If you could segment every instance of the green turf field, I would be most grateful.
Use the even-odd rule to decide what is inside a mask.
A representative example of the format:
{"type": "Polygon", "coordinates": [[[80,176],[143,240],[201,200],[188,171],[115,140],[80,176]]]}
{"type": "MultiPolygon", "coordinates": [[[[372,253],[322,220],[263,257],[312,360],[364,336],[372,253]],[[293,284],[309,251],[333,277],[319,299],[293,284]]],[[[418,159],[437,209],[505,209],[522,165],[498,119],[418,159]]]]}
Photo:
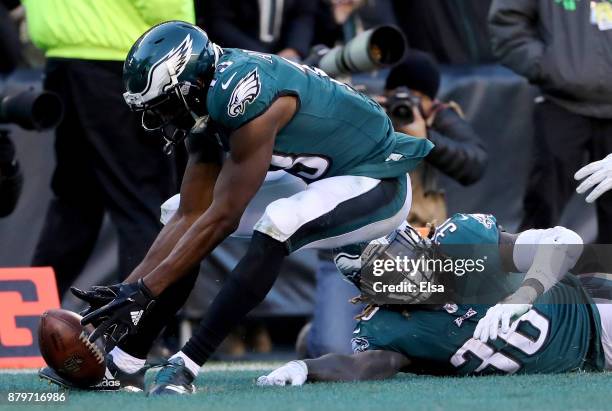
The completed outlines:
{"type": "MultiPolygon", "coordinates": [[[[612,410],[612,373],[589,374],[581,373],[562,375],[459,378],[440,378],[403,375],[387,381],[354,383],[311,384],[301,387],[256,387],[253,382],[262,372],[251,366],[226,369],[218,365],[200,375],[198,392],[195,396],[159,398],[146,398],[143,394],[70,392],[67,405],[26,406],[22,405],[7,406],[4,400],[0,401],[0,409],[37,410],[45,409],[141,411],[234,410],[256,411],[261,410],[379,410],[383,411],[398,410],[471,410],[612,410]]],[[[7,391],[48,391],[51,387],[41,381],[32,373],[14,373],[0,372],[0,391],[5,397],[7,391]]]]}

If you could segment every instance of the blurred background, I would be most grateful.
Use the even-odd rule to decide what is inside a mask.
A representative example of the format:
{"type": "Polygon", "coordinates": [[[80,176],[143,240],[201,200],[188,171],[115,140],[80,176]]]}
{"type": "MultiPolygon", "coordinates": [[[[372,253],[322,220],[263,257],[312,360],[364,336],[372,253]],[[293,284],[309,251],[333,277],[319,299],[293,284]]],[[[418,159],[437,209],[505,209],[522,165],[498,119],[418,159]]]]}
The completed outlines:
{"type": "MultiPolygon", "coordinates": [[[[388,111],[397,129],[420,138],[428,138],[436,144],[435,154],[411,176],[414,194],[411,224],[440,223],[455,212],[494,214],[507,231],[563,225],[576,230],[588,242],[607,243],[612,216],[612,200],[608,194],[591,207],[573,196],[573,173],[588,161],[597,160],[612,152],[612,91],[608,77],[612,71],[612,5],[609,1],[537,0],[287,0],[0,0],[0,229],[0,267],[53,266],[64,308],[79,309],[78,302],[65,292],[72,284],[82,287],[119,281],[139,262],[160,229],[159,205],[178,191],[186,155],[178,149],[170,156],[163,154],[160,136],[146,133],[122,101],[121,66],[128,49],[142,32],[161,21],[179,19],[198,23],[218,45],[274,53],[294,61],[323,66],[326,53],[375,27],[392,26],[402,32],[407,47],[396,63],[358,73],[340,70],[330,74],[377,99],[388,111]]],[[[218,358],[241,360],[293,356],[297,334],[302,330],[301,356],[350,350],[346,327],[337,324],[356,310],[347,300],[358,291],[342,281],[327,253],[308,250],[290,256],[272,292],[223,346],[218,358]],[[330,295],[337,295],[341,306],[330,304],[330,295]],[[307,334],[312,317],[317,333],[307,334]]],[[[246,240],[232,238],[223,243],[201,266],[200,277],[187,305],[161,339],[155,355],[166,355],[186,339],[226,277],[246,249],[246,240]]],[[[385,47],[393,40],[383,37],[380,46],[385,47]]]]}

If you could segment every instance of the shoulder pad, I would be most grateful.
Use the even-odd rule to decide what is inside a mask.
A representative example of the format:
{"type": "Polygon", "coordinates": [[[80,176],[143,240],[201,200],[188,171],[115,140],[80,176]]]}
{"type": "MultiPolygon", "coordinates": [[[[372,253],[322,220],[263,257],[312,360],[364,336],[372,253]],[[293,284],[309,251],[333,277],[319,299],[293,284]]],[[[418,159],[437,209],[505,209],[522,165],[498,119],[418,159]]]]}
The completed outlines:
{"type": "Polygon", "coordinates": [[[481,245],[499,244],[499,230],[495,216],[483,214],[455,214],[436,229],[432,241],[440,247],[440,249],[444,254],[455,257],[464,257],[468,254],[480,254],[482,250],[478,251],[476,248],[481,245]]]}
{"type": "Polygon", "coordinates": [[[255,57],[246,58],[239,55],[236,61],[232,61],[231,57],[219,64],[217,68],[217,73],[210,87],[207,99],[207,105],[211,118],[231,130],[235,130],[265,112],[275,97],[275,83],[263,64],[268,64],[265,60],[261,61],[255,57]]]}

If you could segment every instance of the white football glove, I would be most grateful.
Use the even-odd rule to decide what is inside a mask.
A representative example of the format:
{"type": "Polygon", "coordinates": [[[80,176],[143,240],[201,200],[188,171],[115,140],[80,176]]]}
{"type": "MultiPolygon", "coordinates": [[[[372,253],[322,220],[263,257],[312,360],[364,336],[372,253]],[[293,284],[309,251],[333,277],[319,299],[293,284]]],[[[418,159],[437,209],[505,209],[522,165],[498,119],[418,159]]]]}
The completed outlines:
{"type": "Polygon", "coordinates": [[[532,305],[530,304],[506,304],[500,303],[488,309],[486,315],[478,322],[472,338],[479,339],[483,342],[487,342],[489,339],[496,340],[498,335],[498,331],[501,327],[501,333],[507,333],[510,328],[510,320],[513,318],[519,317],[531,309],[532,305]]]}
{"type": "Polygon", "coordinates": [[[593,190],[586,198],[587,203],[592,203],[603,194],[611,189],[612,189],[612,154],[610,154],[603,159],[591,163],[578,170],[573,177],[577,180],[581,180],[588,176],[576,189],[577,193],[582,194],[586,192],[595,186],[593,190]]]}
{"type": "Polygon", "coordinates": [[[257,386],[285,386],[288,382],[293,386],[301,386],[306,382],[308,373],[307,366],[304,361],[292,361],[272,371],[269,375],[260,376],[257,381],[257,386]]]}

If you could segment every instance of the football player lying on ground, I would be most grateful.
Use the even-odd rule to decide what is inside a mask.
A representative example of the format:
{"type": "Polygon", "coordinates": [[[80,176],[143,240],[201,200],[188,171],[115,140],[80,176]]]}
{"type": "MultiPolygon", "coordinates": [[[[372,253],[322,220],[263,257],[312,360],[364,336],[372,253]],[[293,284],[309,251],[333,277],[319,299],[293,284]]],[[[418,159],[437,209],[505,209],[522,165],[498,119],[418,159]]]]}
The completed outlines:
{"type": "MultiPolygon", "coordinates": [[[[389,378],[399,372],[439,375],[476,375],[494,373],[554,373],[571,371],[612,369],[612,304],[595,304],[576,278],[567,272],[578,259],[581,240],[575,233],[561,227],[547,230],[529,230],[516,236],[498,230],[493,216],[457,214],[433,232],[432,243],[403,228],[386,239],[392,249],[412,258],[417,257],[426,249],[453,250],[452,244],[476,244],[498,241],[502,244],[515,244],[511,248],[500,247],[501,264],[511,264],[511,271],[521,271],[529,267],[521,286],[501,303],[493,306],[485,304],[402,305],[370,306],[365,310],[356,326],[352,342],[355,354],[349,356],[332,354],[315,359],[291,362],[258,379],[258,385],[300,385],[307,381],[348,381],[389,378]],[[532,305],[526,302],[537,295],[532,305]]],[[[354,282],[359,276],[360,268],[347,261],[350,253],[340,253],[336,258],[340,268],[354,282]]],[[[480,280],[470,273],[455,279],[467,283],[480,280]]],[[[487,263],[485,272],[494,282],[496,268],[487,263]]],[[[416,301],[427,304],[426,300],[416,301]]],[[[455,295],[459,299],[467,297],[455,295]]]]}
{"type": "MultiPolygon", "coordinates": [[[[388,234],[406,218],[411,204],[411,189],[407,175],[433,148],[432,142],[395,132],[385,111],[373,100],[317,70],[275,56],[236,49],[223,49],[210,42],[205,32],[189,23],[167,22],[150,29],[133,45],[124,64],[125,100],[134,110],[143,112],[143,127],[162,130],[171,145],[185,141],[190,155],[181,190],[180,208],[166,225],[139,266],[120,284],[72,291],[90,305],[82,321],[97,326],[91,340],[106,334],[110,351],[107,356],[107,381],[102,385],[143,390],[146,356],[158,334],[184,303],[195,282],[200,262],[238,226],[241,216],[269,171],[282,169],[307,181],[308,187],[294,196],[271,202],[257,224],[248,249],[212,303],[198,329],[184,347],[162,367],[148,394],[181,394],[194,392],[193,382],[201,367],[233,328],[266,296],[277,276],[285,256],[304,247],[332,248],[369,240],[388,234]]],[[[43,369],[40,376],[68,385],[50,369],[43,369]]]]}
{"type": "Polygon", "coordinates": [[[594,305],[575,277],[570,274],[559,283],[540,297],[530,309],[513,322],[508,329],[486,343],[478,339],[477,322],[481,321],[487,309],[485,305],[459,305],[449,304],[437,310],[418,309],[402,311],[378,306],[359,321],[352,341],[355,355],[328,354],[317,359],[291,362],[258,379],[257,385],[301,385],[307,381],[352,381],[390,378],[399,372],[436,375],[474,375],[528,373],[557,373],[581,370],[593,371],[612,370],[612,313],[610,304],[594,305]]]}

